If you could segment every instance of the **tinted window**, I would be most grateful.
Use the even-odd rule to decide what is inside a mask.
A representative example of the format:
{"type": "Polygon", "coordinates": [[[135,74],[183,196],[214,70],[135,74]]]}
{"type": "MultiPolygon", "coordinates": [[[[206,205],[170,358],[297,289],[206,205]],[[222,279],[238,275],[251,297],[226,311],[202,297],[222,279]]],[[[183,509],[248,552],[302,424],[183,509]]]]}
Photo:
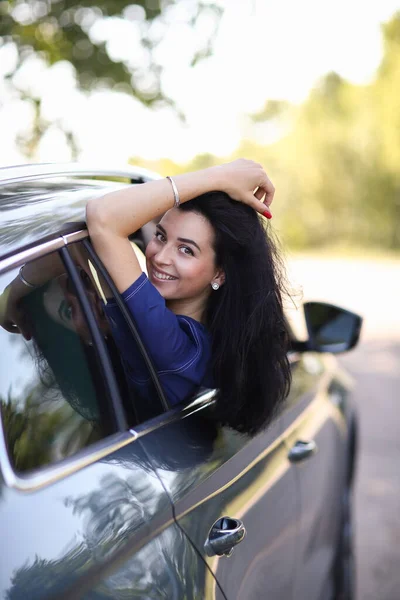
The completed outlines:
{"type": "MultiPolygon", "coordinates": [[[[119,387],[121,396],[130,426],[136,425],[156,416],[163,412],[163,408],[152,378],[150,371],[128,321],[118,307],[115,296],[96,265],[96,261],[89,254],[83,243],[79,242],[68,247],[85,285],[86,291],[94,314],[108,350],[119,387]],[[129,361],[126,359],[129,352],[129,361]]],[[[144,256],[136,246],[135,251],[139,254],[138,259],[144,267],[144,256]]]]}
{"type": "MultiPolygon", "coordinates": [[[[0,399],[3,424],[10,457],[17,471],[24,471],[59,461],[111,433],[110,419],[106,419],[108,400],[103,377],[98,365],[91,336],[84,318],[73,286],[57,253],[35,262],[40,269],[42,281],[48,278],[47,282],[27,294],[19,303],[20,315],[30,340],[17,333],[11,333],[0,327],[0,399]]],[[[18,275],[18,269],[0,276],[0,292],[18,275]]],[[[4,313],[7,294],[3,294],[0,300],[0,323],[4,313]]]]}

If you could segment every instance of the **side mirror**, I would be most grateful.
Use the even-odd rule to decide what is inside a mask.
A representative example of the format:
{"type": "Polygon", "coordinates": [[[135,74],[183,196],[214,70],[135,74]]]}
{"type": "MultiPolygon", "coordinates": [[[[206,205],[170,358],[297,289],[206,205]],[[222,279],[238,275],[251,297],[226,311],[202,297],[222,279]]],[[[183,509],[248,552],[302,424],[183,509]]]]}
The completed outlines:
{"type": "Polygon", "coordinates": [[[339,307],[325,303],[315,302],[308,302],[303,305],[309,339],[307,343],[307,350],[318,352],[328,352],[336,354],[347,351],[354,347],[358,342],[360,334],[362,322],[362,318],[356,314],[339,307]]]}

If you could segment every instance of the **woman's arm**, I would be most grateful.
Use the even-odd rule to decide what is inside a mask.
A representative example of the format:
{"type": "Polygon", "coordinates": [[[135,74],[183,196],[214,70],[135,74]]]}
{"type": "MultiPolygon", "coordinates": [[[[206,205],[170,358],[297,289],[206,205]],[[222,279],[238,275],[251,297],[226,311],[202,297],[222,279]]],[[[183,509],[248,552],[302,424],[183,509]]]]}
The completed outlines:
{"type": "MultiPolygon", "coordinates": [[[[89,201],[86,212],[88,229],[94,246],[99,256],[112,276],[118,289],[122,293],[141,275],[142,271],[127,237],[152,219],[159,217],[174,205],[174,196],[171,184],[168,178],[126,188],[89,201]]],[[[175,176],[174,180],[178,190],[181,204],[210,191],[218,190],[226,192],[234,199],[248,204],[265,216],[270,216],[268,208],[273,199],[274,189],[262,167],[252,161],[240,159],[231,163],[181,175],[175,176]],[[264,196],[264,202],[260,201],[264,196]]]]}
{"type": "MultiPolygon", "coordinates": [[[[164,179],[130,187],[110,193],[102,197],[89,201],[86,212],[88,230],[93,244],[100,258],[112,276],[118,290],[122,293],[141,275],[142,270],[128,240],[128,236],[154,218],[158,218],[174,205],[174,196],[171,182],[167,179],[164,179]]],[[[176,176],[174,180],[178,189],[181,203],[206,192],[217,188],[216,176],[211,168],[198,172],[176,176]]]]}

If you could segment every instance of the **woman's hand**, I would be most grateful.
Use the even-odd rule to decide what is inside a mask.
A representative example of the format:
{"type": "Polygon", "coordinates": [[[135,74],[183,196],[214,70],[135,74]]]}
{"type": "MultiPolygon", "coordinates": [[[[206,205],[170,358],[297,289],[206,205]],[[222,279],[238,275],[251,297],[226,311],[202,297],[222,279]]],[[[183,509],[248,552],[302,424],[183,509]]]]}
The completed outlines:
{"type": "Polygon", "coordinates": [[[239,159],[232,162],[216,167],[219,171],[218,176],[221,181],[221,189],[227,193],[231,198],[249,205],[255,210],[268,218],[272,216],[270,212],[269,207],[273,200],[275,189],[261,165],[253,161],[244,159],[239,159]]]}
{"type": "Polygon", "coordinates": [[[0,296],[0,326],[4,328],[7,332],[22,334],[26,340],[30,340],[32,336],[29,325],[27,322],[26,316],[20,308],[19,303],[20,298],[15,296],[10,285],[0,296]]]}

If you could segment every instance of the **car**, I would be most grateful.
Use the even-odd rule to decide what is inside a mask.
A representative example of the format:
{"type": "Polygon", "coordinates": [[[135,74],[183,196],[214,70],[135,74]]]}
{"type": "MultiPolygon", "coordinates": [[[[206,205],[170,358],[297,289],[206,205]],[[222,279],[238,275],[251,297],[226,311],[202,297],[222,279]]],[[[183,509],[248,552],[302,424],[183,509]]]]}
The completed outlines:
{"type": "MultiPolygon", "coordinates": [[[[119,599],[318,600],[351,600],[354,596],[351,496],[357,457],[357,413],[351,398],[352,381],[339,365],[335,355],[355,347],[359,338],[362,318],[340,307],[312,301],[303,305],[308,339],[300,339],[291,331],[289,358],[293,375],[289,397],[264,431],[250,438],[212,420],[218,389],[200,389],[180,406],[170,407],[146,348],[111,279],[92,247],[85,223],[85,202],[118,187],[143,183],[160,176],[137,167],[93,168],[77,164],[43,164],[0,168],[0,293],[0,320],[7,300],[7,285],[15,278],[23,279],[25,266],[35,261],[44,275],[42,287],[33,287],[21,301],[23,336],[0,329],[0,470],[0,523],[3,540],[0,573],[1,596],[10,599],[119,599]],[[123,362],[102,309],[106,285],[125,320],[126,334],[132,337],[147,371],[149,395],[137,392],[126,379],[123,362]]],[[[154,225],[148,224],[131,236],[132,248],[141,258],[154,225]]]]}

